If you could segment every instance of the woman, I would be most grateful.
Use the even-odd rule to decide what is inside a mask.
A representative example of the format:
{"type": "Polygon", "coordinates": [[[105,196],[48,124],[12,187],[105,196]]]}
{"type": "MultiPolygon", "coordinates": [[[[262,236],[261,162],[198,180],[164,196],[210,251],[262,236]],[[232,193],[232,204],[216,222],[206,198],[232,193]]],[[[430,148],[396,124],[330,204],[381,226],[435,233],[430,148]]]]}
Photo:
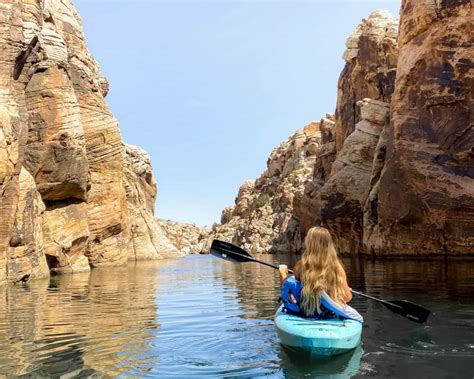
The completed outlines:
{"type": "Polygon", "coordinates": [[[337,254],[331,235],[327,229],[320,227],[314,227],[309,230],[305,239],[305,249],[302,259],[295,264],[294,272],[295,276],[288,276],[288,268],[285,264],[278,266],[282,283],[282,297],[286,309],[295,313],[302,313],[308,317],[325,318],[334,317],[334,313],[343,317],[355,319],[362,322],[362,317],[353,309],[346,305],[352,298],[351,290],[347,282],[346,274],[337,254]]]}

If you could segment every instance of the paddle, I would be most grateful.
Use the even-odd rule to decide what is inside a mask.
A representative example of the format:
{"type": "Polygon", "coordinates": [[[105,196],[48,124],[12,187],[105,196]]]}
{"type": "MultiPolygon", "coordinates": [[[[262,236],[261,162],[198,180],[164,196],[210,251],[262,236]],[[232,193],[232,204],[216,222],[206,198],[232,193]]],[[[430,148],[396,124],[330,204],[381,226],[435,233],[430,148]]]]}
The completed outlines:
{"type": "MultiPolygon", "coordinates": [[[[431,311],[419,305],[403,300],[395,300],[387,301],[370,296],[357,291],[351,290],[352,294],[376,301],[382,304],[391,311],[413,321],[420,323],[424,323],[427,319],[431,311]]],[[[210,251],[210,253],[215,256],[235,263],[255,262],[278,270],[278,266],[257,259],[253,257],[245,250],[233,244],[214,239],[210,251]]],[[[289,273],[293,273],[290,269],[289,273]]]]}

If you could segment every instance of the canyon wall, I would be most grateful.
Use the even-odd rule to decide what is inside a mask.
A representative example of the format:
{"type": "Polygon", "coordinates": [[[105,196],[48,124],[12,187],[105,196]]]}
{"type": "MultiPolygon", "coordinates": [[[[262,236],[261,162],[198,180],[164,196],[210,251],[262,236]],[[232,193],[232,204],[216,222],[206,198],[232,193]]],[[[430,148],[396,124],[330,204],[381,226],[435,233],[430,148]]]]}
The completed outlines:
{"type": "Polygon", "coordinates": [[[212,229],[209,227],[201,227],[194,224],[185,223],[168,220],[155,220],[163,231],[168,240],[183,254],[193,254],[208,253],[210,244],[209,235],[212,229]]]}
{"type": "Polygon", "coordinates": [[[144,172],[137,162],[141,158],[124,147],[117,122],[109,110],[105,100],[108,90],[108,84],[87,48],[79,15],[69,0],[1,0],[0,6],[0,157],[0,282],[27,280],[49,275],[49,271],[70,272],[89,270],[91,266],[124,264],[130,259],[154,258],[177,253],[153,221],[153,205],[156,194],[156,187],[149,169],[144,172]],[[161,239],[165,240],[164,247],[159,244],[161,239]]]}
{"type": "Polygon", "coordinates": [[[221,224],[214,226],[210,237],[233,242],[254,253],[276,252],[283,251],[297,251],[302,247],[296,242],[301,240],[300,235],[299,224],[295,217],[295,200],[304,190],[305,182],[313,171],[317,155],[320,151],[321,141],[320,122],[312,122],[289,138],[272,151],[267,162],[267,170],[257,179],[248,181],[241,186],[234,205],[227,208],[222,212],[221,224]]]}
{"type": "MultiPolygon", "coordinates": [[[[473,126],[474,50],[474,15],[472,2],[468,0],[450,1],[421,1],[403,0],[400,13],[400,24],[385,11],[376,11],[363,20],[347,41],[344,54],[345,66],[339,78],[335,119],[318,122],[319,140],[312,170],[293,187],[279,187],[271,193],[274,198],[283,197],[285,192],[294,194],[290,208],[292,234],[282,230],[273,221],[278,212],[269,207],[267,214],[256,217],[253,212],[234,212],[246,204],[252,204],[255,182],[247,182],[240,190],[235,207],[224,211],[221,227],[229,229],[221,237],[255,251],[302,251],[302,239],[312,225],[324,225],[330,230],[340,253],[386,255],[474,255],[474,130],[473,126]],[[243,233],[241,225],[251,225],[257,219],[269,224],[257,230],[247,227],[243,233]],[[238,226],[232,225],[239,216],[238,226]]],[[[278,183],[283,178],[280,172],[272,179],[278,183]]]]}
{"type": "MultiPolygon", "coordinates": [[[[379,32],[381,44],[366,45],[362,32],[357,38],[358,54],[350,54],[353,36],[349,39],[345,57],[353,56],[354,63],[347,62],[339,82],[347,82],[345,76],[348,66],[364,66],[364,56],[380,57],[384,53],[388,60],[377,65],[380,71],[393,73],[374,86],[380,89],[372,92],[362,106],[351,85],[338,94],[338,104],[346,104],[347,108],[360,110],[356,118],[356,130],[347,136],[353,125],[338,106],[336,113],[336,141],[341,145],[329,179],[321,192],[321,219],[335,237],[339,251],[347,253],[361,253],[381,255],[399,255],[446,254],[453,255],[474,254],[474,155],[473,102],[474,16],[471,1],[445,2],[404,0],[400,12],[400,29],[395,42],[392,22],[385,23],[385,28],[380,29],[381,22],[374,23],[366,32],[373,35],[379,32]],[[376,112],[368,118],[369,106],[376,112]],[[362,49],[369,47],[369,51],[361,55],[362,49]]],[[[359,79],[372,82],[367,68],[359,79]]],[[[363,22],[358,30],[369,23],[363,22]]]]}
{"type": "Polygon", "coordinates": [[[400,254],[412,252],[425,253],[474,254],[474,22],[474,3],[468,0],[448,1],[424,1],[406,0],[402,2],[399,41],[400,48],[395,86],[391,104],[391,116],[384,169],[381,174],[378,193],[376,225],[364,235],[366,249],[378,254],[391,253],[400,254]]]}

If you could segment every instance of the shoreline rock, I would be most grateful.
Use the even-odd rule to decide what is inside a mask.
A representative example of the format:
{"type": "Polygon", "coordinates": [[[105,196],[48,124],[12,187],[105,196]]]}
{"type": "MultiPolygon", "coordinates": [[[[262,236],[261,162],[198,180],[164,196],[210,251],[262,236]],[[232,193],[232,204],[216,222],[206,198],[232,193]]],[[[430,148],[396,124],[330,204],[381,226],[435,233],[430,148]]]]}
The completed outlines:
{"type": "Polygon", "coordinates": [[[157,219],[156,222],[158,226],[162,229],[165,236],[182,254],[199,254],[208,253],[210,244],[209,240],[209,236],[211,232],[211,228],[206,226],[202,227],[192,224],[168,220],[157,219]]]}
{"type": "Polygon", "coordinates": [[[0,277],[0,283],[24,281],[48,276],[49,272],[66,273],[85,271],[97,266],[126,264],[128,259],[147,259],[182,255],[166,238],[154,221],[153,213],[156,189],[148,156],[138,148],[124,147],[117,121],[111,113],[105,99],[109,89],[108,81],[101,75],[98,65],[89,53],[82,29],[82,21],[70,0],[38,2],[0,2],[0,48],[2,52],[0,78],[0,277]]]}

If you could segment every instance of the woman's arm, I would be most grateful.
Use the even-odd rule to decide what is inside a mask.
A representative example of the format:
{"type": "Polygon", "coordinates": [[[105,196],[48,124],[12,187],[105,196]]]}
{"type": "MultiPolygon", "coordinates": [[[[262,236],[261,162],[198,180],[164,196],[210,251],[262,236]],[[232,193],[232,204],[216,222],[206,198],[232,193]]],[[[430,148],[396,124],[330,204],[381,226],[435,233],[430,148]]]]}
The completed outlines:
{"type": "Polygon", "coordinates": [[[352,296],[351,289],[348,284],[347,281],[347,277],[345,271],[344,272],[344,280],[343,284],[344,290],[344,301],[347,303],[351,301],[352,300],[352,296]]]}
{"type": "Polygon", "coordinates": [[[282,284],[288,276],[288,274],[289,274],[287,265],[279,265],[279,268],[278,268],[280,276],[281,282],[282,284]]]}

